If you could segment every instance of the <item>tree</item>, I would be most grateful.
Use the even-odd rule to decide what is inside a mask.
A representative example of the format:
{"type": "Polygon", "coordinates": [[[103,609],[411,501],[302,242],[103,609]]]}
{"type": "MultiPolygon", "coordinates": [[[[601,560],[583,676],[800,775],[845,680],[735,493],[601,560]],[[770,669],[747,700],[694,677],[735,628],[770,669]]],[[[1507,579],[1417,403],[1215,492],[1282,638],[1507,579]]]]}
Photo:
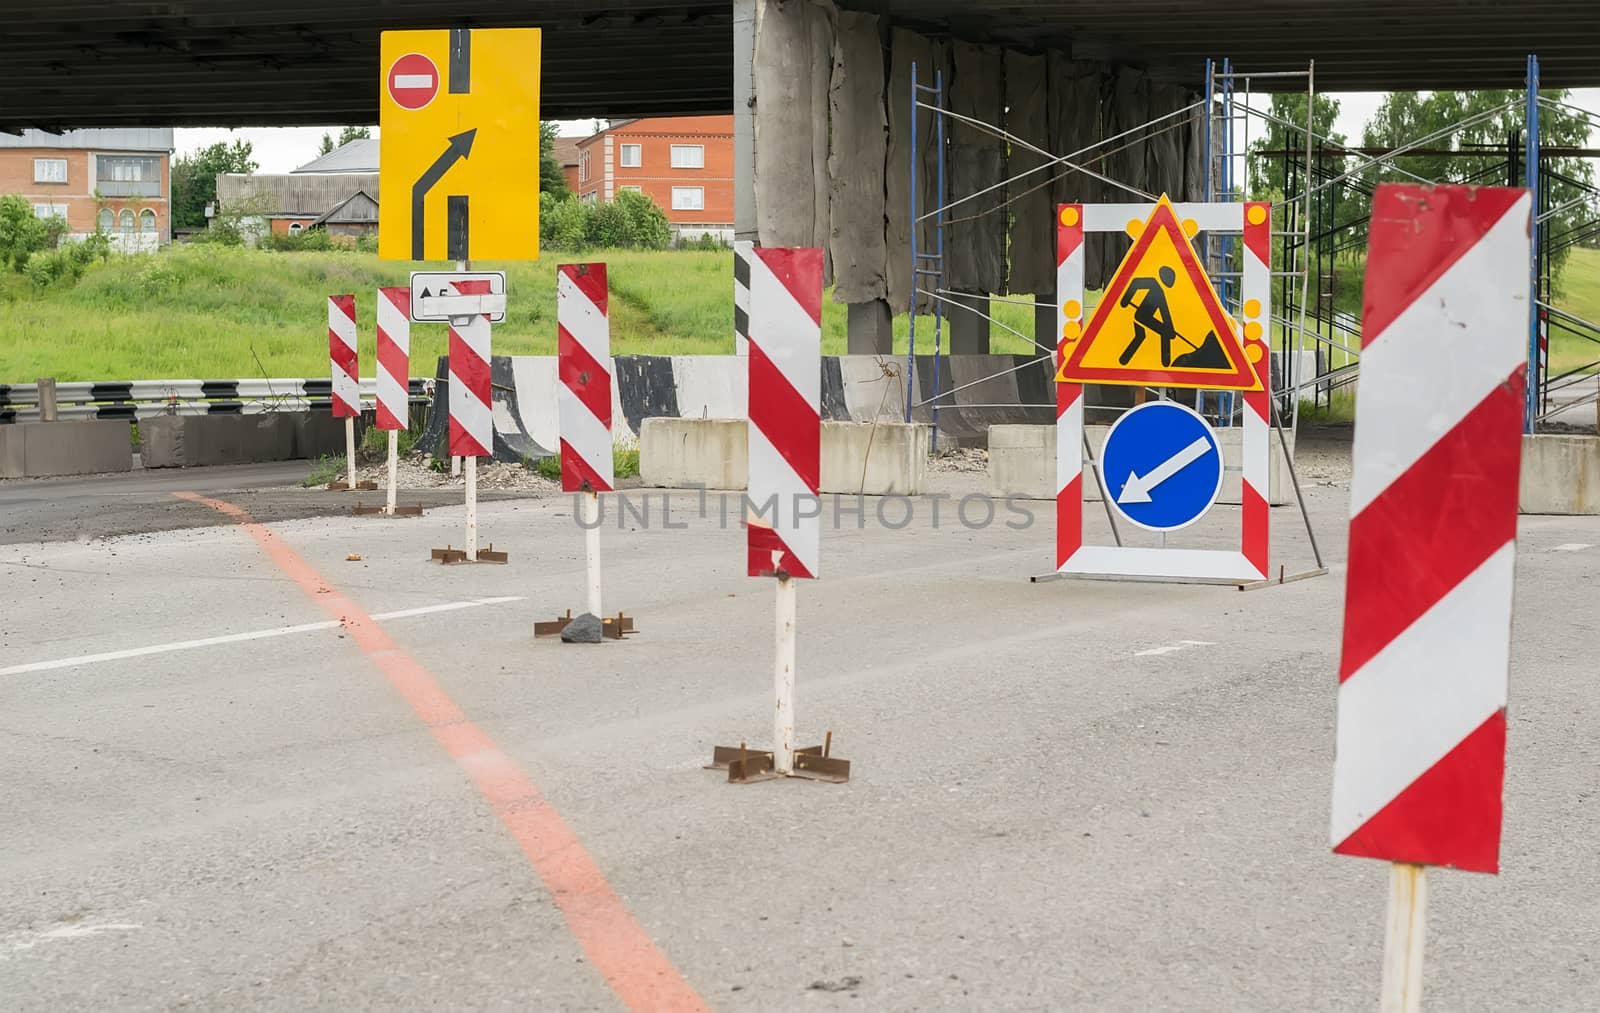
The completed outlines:
{"type": "MultiPolygon", "coordinates": [[[[1306,143],[1305,129],[1307,96],[1302,93],[1282,93],[1271,96],[1270,112],[1273,119],[1268,121],[1263,137],[1251,144],[1249,192],[1259,198],[1282,199],[1288,195],[1284,150],[1303,152],[1306,143]]],[[[1317,137],[1312,147],[1344,146],[1346,138],[1332,129],[1340,109],[1340,101],[1327,95],[1317,95],[1312,128],[1317,137]]],[[[1303,192],[1303,169],[1295,187],[1296,192],[1303,192]]],[[[1303,164],[1303,153],[1294,160],[1303,164]]]]}
{"type": "MultiPolygon", "coordinates": [[[[1525,116],[1522,90],[1488,90],[1471,92],[1399,92],[1389,95],[1364,129],[1364,144],[1375,147],[1394,147],[1411,144],[1427,151],[1469,152],[1465,154],[1398,155],[1393,166],[1376,167],[1363,175],[1371,182],[1414,178],[1485,185],[1524,185],[1522,149],[1525,116]]],[[[1564,237],[1581,235],[1597,217],[1593,164],[1584,158],[1546,158],[1540,166],[1551,182],[1545,208],[1555,210],[1542,226],[1555,241],[1551,256],[1552,277],[1560,272],[1570,248],[1561,244],[1564,237]]],[[[1587,143],[1590,123],[1583,114],[1557,107],[1542,107],[1537,115],[1543,145],[1580,147],[1587,143]]],[[[1545,90],[1540,95],[1558,101],[1568,100],[1567,90],[1545,90]]]]}
{"type": "Polygon", "coordinates": [[[206,226],[205,205],[216,200],[216,176],[222,173],[252,173],[259,167],[253,156],[253,146],[249,141],[235,140],[232,144],[217,142],[190,155],[178,158],[173,162],[171,176],[174,226],[178,228],[202,228],[206,226]]]}
{"type": "Polygon", "coordinates": [[[367,126],[344,126],[336,140],[328,131],[324,133],[319,144],[318,156],[327,155],[337,148],[345,145],[356,139],[371,139],[371,128],[367,126]]]}
{"type": "Polygon", "coordinates": [[[540,121],[540,193],[550,193],[557,200],[563,199],[569,195],[569,189],[567,185],[563,167],[555,152],[558,127],[554,122],[540,121]]]}
{"type": "Polygon", "coordinates": [[[0,267],[8,265],[17,272],[23,271],[33,254],[46,249],[47,239],[45,223],[37,218],[30,203],[23,197],[16,195],[0,195],[0,267]]]}
{"type": "Polygon", "coordinates": [[[336,145],[334,139],[330,133],[325,132],[322,136],[319,146],[318,153],[319,156],[326,155],[332,152],[336,145]]]}

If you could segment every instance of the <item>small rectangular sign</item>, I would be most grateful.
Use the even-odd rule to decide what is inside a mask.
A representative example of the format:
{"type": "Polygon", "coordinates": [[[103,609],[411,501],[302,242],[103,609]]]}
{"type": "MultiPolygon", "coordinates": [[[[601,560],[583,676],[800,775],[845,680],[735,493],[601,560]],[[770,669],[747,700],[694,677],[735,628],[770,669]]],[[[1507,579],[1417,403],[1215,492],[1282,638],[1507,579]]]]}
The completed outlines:
{"type": "Polygon", "coordinates": [[[465,316],[486,315],[491,323],[502,323],[505,318],[506,273],[501,271],[487,272],[412,272],[410,276],[410,317],[413,322],[447,322],[451,319],[465,316]],[[465,292],[459,286],[463,284],[473,291],[465,292]],[[484,282],[488,285],[487,292],[482,291],[484,282]]]}

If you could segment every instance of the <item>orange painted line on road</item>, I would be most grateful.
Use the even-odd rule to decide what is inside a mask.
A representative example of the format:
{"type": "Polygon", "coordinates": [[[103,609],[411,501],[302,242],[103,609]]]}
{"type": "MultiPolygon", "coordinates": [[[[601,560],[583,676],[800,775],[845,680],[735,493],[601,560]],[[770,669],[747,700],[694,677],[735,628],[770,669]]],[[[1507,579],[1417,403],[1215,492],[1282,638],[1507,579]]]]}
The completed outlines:
{"type": "Polygon", "coordinates": [[[351,638],[429,729],[436,741],[452,756],[515,839],[548,890],[590,962],[600,971],[610,988],[631,1010],[705,1011],[705,1003],[655,944],[622,902],[573,831],[543,797],[537,787],[489,735],[469,720],[429,671],[397,644],[364,609],[335,589],[315,569],[270,530],[237,505],[189,492],[178,492],[176,497],[207,506],[237,521],[271,560],[349,632],[351,638]]]}

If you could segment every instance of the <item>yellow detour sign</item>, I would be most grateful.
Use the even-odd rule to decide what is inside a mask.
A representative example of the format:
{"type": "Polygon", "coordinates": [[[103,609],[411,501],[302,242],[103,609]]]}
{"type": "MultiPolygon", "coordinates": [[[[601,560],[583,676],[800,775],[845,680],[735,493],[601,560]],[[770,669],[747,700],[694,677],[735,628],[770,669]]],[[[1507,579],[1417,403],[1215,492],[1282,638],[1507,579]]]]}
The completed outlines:
{"type": "Polygon", "coordinates": [[[1069,322],[1064,336],[1069,348],[1057,376],[1058,382],[1164,386],[1259,391],[1260,381],[1248,359],[1235,323],[1227,316],[1165,194],[1147,221],[1128,223],[1135,241],[1117,270],[1082,335],[1076,334],[1076,322],[1069,322]]]}
{"type": "Polygon", "coordinates": [[[381,43],[379,250],[381,258],[400,260],[530,260],[538,257],[540,30],[534,29],[384,31],[381,43]]]}

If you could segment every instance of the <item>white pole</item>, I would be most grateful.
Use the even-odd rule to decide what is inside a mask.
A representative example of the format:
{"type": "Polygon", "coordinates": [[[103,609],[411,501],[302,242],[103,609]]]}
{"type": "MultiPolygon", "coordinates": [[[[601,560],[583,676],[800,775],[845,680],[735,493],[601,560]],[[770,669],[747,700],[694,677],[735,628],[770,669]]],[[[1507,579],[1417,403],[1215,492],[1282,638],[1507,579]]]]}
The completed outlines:
{"type": "Polygon", "coordinates": [[[466,534],[466,559],[471,562],[476,562],[477,554],[476,474],[477,457],[473,455],[465,456],[465,478],[466,534]]]}
{"type": "Polygon", "coordinates": [[[1427,897],[1426,866],[1406,863],[1392,863],[1382,979],[1381,1013],[1416,1013],[1420,1008],[1427,897]]]}
{"type": "Polygon", "coordinates": [[[460,477],[462,470],[462,457],[453,455],[451,458],[451,473],[452,477],[460,477]]]}
{"type": "Polygon", "coordinates": [[[602,617],[600,542],[600,505],[598,493],[589,491],[584,497],[586,515],[585,519],[586,555],[588,582],[588,612],[597,617],[602,617]]]}
{"type": "Polygon", "coordinates": [[[774,747],[775,769],[779,774],[791,774],[793,769],[794,707],[793,701],[796,635],[796,589],[794,580],[787,576],[779,576],[776,583],[776,621],[774,747]]]}
{"type": "Polygon", "coordinates": [[[357,482],[356,476],[355,433],[354,424],[356,420],[352,417],[345,417],[345,435],[346,439],[349,489],[355,491],[357,482]]]}
{"type": "Polygon", "coordinates": [[[387,462],[388,466],[387,505],[386,513],[392,516],[396,513],[397,485],[397,457],[398,431],[391,429],[388,433],[387,462]]]}

